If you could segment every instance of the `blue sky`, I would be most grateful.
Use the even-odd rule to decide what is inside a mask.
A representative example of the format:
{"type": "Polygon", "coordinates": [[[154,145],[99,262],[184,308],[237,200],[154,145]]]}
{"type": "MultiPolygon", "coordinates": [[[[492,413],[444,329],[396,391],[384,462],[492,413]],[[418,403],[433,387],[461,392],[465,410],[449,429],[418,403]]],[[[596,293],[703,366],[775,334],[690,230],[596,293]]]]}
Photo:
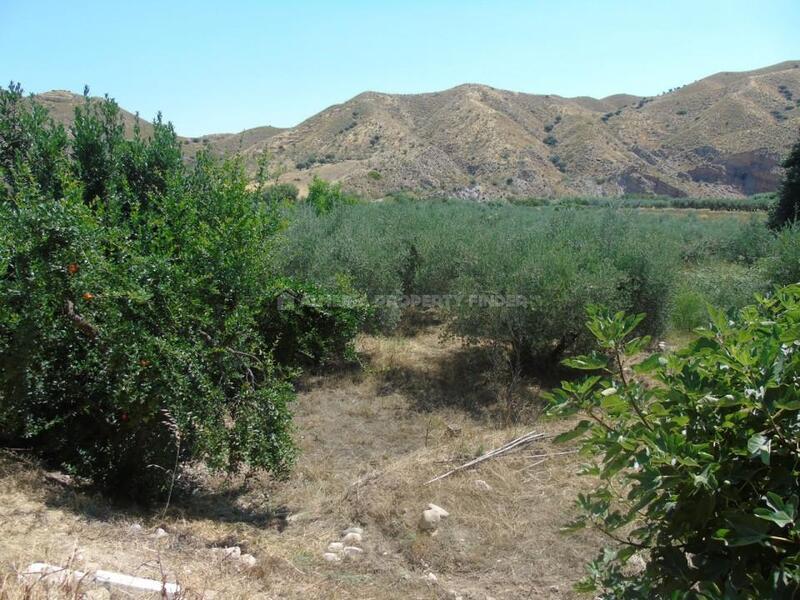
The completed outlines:
{"type": "Polygon", "coordinates": [[[522,92],[602,96],[622,92],[649,96],[722,70],[746,70],[800,57],[800,1],[796,0],[644,0],[480,1],[467,0],[283,1],[162,0],[155,2],[0,0],[0,81],[18,80],[31,93],[60,88],[80,92],[87,83],[94,94],[110,93],[124,107],[150,118],[160,109],[182,135],[235,131],[264,124],[291,126],[334,103],[341,102],[365,90],[405,93],[440,90],[469,81],[522,92]]]}

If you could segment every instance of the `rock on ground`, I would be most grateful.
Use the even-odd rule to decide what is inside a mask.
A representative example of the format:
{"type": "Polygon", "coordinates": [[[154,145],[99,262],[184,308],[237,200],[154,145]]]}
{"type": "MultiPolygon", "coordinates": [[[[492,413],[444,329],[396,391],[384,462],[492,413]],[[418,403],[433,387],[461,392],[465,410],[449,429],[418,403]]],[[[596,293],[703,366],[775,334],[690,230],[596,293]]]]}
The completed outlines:
{"type": "Polygon", "coordinates": [[[419,528],[423,531],[435,531],[438,527],[441,517],[440,513],[434,510],[428,509],[423,512],[419,524],[419,528]]]}

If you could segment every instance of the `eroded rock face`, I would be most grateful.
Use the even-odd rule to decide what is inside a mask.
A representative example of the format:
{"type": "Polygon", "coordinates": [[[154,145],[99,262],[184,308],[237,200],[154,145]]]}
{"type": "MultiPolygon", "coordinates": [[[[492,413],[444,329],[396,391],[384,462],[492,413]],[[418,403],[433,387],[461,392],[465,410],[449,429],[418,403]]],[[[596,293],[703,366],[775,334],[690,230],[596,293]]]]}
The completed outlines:
{"type": "Polygon", "coordinates": [[[653,194],[662,196],[679,197],[685,197],[688,195],[684,191],[651,175],[633,170],[627,170],[620,175],[618,182],[623,194],[635,195],[636,194],[653,194]]]}
{"type": "Polygon", "coordinates": [[[735,191],[746,195],[774,191],[778,186],[781,178],[780,159],[778,155],[761,150],[756,150],[725,156],[715,156],[713,161],[690,169],[688,173],[692,180],[699,183],[719,184],[729,186],[735,191]]]}

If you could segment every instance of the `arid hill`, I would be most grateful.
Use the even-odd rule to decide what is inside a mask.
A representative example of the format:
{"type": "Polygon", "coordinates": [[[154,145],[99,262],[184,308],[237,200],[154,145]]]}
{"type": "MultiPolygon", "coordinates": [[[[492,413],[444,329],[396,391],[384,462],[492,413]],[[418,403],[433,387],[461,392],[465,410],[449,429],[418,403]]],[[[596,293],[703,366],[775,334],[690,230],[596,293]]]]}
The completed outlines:
{"type": "MultiPolygon", "coordinates": [[[[183,140],[190,155],[203,143],[220,153],[242,152],[252,166],[257,155],[266,148],[288,169],[282,178],[304,187],[314,175],[342,182],[345,187],[375,198],[392,191],[407,190],[423,194],[481,198],[520,196],[613,196],[649,193],[677,196],[738,196],[774,190],[780,178],[779,163],[800,131],[800,61],[791,61],[749,72],[719,73],[652,98],[619,94],[602,99],[524,94],[470,84],[431,94],[397,95],[366,92],[342,104],[332,106],[290,129],[261,127],[234,134],[221,134],[183,140]]],[[[61,119],[63,107],[51,99],[65,92],[50,92],[39,97],[46,104],[60,106],[56,114],[61,119]]]]}

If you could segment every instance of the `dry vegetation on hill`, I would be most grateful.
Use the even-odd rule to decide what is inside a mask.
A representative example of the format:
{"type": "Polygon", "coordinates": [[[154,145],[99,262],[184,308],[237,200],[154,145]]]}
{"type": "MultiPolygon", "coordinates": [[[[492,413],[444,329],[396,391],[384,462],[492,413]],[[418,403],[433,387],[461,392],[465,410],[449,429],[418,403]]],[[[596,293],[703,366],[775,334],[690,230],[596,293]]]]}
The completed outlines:
{"type": "MultiPolygon", "coordinates": [[[[790,146],[800,125],[800,62],[790,61],[762,69],[738,73],[720,73],[652,98],[620,94],[601,99],[516,93],[479,85],[463,85],[442,92],[410,95],[396,95],[368,92],[327,109],[290,129],[260,127],[237,134],[221,134],[183,140],[187,154],[192,154],[205,143],[220,153],[242,152],[253,165],[256,157],[266,147],[288,170],[283,179],[305,187],[314,175],[343,182],[348,188],[375,198],[391,191],[410,190],[424,194],[468,197],[543,196],[613,196],[649,193],[677,196],[737,196],[775,190],[780,173],[777,165],[790,146]]],[[[53,91],[40,97],[61,119],[69,119],[69,95],[53,91]]]]}

